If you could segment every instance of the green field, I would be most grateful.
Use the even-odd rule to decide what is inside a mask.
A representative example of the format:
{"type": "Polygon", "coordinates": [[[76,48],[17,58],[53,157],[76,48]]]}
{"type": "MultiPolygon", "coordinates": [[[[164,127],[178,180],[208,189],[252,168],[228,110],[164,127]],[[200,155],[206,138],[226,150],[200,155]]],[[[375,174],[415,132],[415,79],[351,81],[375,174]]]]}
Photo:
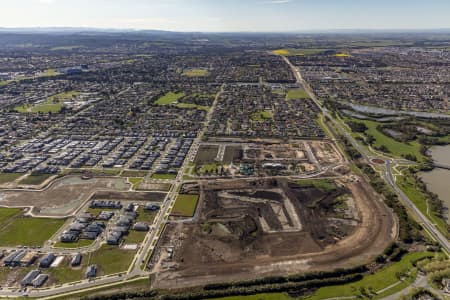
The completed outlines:
{"type": "Polygon", "coordinates": [[[122,177],[145,177],[148,173],[149,172],[143,171],[125,170],[119,175],[122,177]]]}
{"type": "Polygon", "coordinates": [[[179,194],[177,198],[174,206],[172,212],[173,215],[181,216],[186,217],[191,217],[194,215],[199,197],[199,195],[198,195],[179,194]]]}
{"type": "Polygon", "coordinates": [[[265,120],[272,119],[272,113],[269,111],[265,110],[261,110],[256,112],[251,115],[251,120],[256,122],[260,122],[265,120]]]}
{"type": "Polygon", "coordinates": [[[287,101],[288,100],[301,99],[308,99],[310,98],[308,93],[303,89],[291,89],[293,90],[289,90],[286,96],[287,101]]]}
{"type": "Polygon", "coordinates": [[[188,70],[185,70],[182,74],[183,76],[192,77],[204,77],[209,75],[209,74],[208,70],[204,69],[192,69],[188,70]]]}
{"type": "Polygon", "coordinates": [[[1,173],[0,171],[0,184],[8,183],[12,182],[25,174],[22,173],[1,173]]]}
{"type": "MultiPolygon", "coordinates": [[[[416,141],[411,142],[407,143],[403,143],[395,140],[379,131],[378,132],[377,126],[381,124],[374,121],[366,120],[362,120],[351,118],[346,118],[344,119],[355,121],[360,123],[364,123],[368,129],[365,133],[372,135],[375,139],[373,146],[378,148],[383,145],[389,150],[389,153],[395,156],[400,157],[403,155],[410,154],[415,156],[419,161],[423,161],[425,158],[420,152],[420,144],[416,141]]],[[[352,136],[357,136],[356,132],[352,136]]]]}
{"type": "Polygon", "coordinates": [[[13,217],[19,214],[22,210],[18,208],[4,208],[0,207],[0,230],[4,227],[7,222],[13,217]]]}
{"type": "Polygon", "coordinates": [[[176,178],[178,176],[174,174],[154,174],[150,177],[153,179],[166,180],[171,180],[176,178]]]}
{"type": "Polygon", "coordinates": [[[0,230],[0,246],[17,246],[21,245],[26,246],[42,246],[47,240],[53,236],[60,227],[64,224],[65,220],[61,219],[33,218],[29,217],[19,217],[15,218],[0,230]]]}
{"type": "Polygon", "coordinates": [[[55,175],[49,174],[42,174],[40,175],[30,175],[25,178],[19,182],[19,184],[30,185],[38,185],[42,184],[46,180],[55,175]]]}
{"type": "Polygon", "coordinates": [[[68,92],[60,93],[52,96],[48,98],[43,102],[35,105],[26,104],[21,106],[16,106],[15,111],[22,113],[56,113],[60,112],[64,104],[64,101],[71,99],[80,93],[76,91],[70,91],[68,92]]]}
{"type": "Polygon", "coordinates": [[[402,290],[410,285],[413,281],[417,272],[411,263],[420,259],[434,254],[429,252],[418,252],[416,253],[410,253],[404,256],[400,262],[394,263],[375,273],[364,277],[363,279],[357,282],[341,285],[319,288],[316,292],[309,296],[305,296],[297,298],[291,298],[287,293],[269,293],[246,296],[238,296],[218,298],[220,300],[285,300],[293,299],[312,300],[321,300],[330,298],[351,297],[365,299],[365,297],[361,297],[361,289],[370,290],[376,292],[385,289],[385,288],[398,282],[397,274],[406,274],[411,271],[410,275],[406,280],[401,282],[397,285],[378,295],[374,295],[369,299],[381,299],[402,290]]]}
{"type": "Polygon", "coordinates": [[[144,206],[139,206],[139,207],[137,211],[138,213],[137,222],[145,222],[150,225],[151,224],[152,224],[156,216],[157,212],[151,211],[145,211],[143,207],[144,206]]]}
{"type": "Polygon", "coordinates": [[[103,245],[100,249],[92,253],[87,265],[94,264],[98,266],[98,276],[117,273],[123,272],[127,270],[130,265],[135,254],[135,251],[128,251],[122,250],[115,246],[103,245]]]}
{"type": "Polygon", "coordinates": [[[300,186],[305,187],[314,187],[318,189],[322,190],[326,192],[331,192],[336,190],[336,186],[334,182],[332,180],[324,179],[307,179],[303,180],[299,180],[295,182],[300,186]]]}
{"type": "MultiPolygon", "coordinates": [[[[360,295],[360,288],[371,289],[376,292],[398,282],[399,280],[396,275],[401,273],[406,274],[413,269],[412,262],[434,254],[429,252],[417,252],[407,254],[402,258],[400,262],[394,263],[386,267],[380,271],[374,274],[366,276],[360,281],[343,285],[320,288],[316,293],[310,297],[306,297],[303,299],[313,300],[317,300],[338,297],[343,297],[356,296],[360,295]]],[[[416,272],[412,272],[410,277],[406,280],[385,293],[374,298],[380,298],[396,292],[405,288],[411,284],[415,277],[416,272]]]]}
{"type": "Polygon", "coordinates": [[[125,238],[125,242],[129,244],[137,244],[141,243],[144,239],[147,233],[148,232],[143,232],[131,230],[127,236],[125,238]]]}
{"type": "Polygon", "coordinates": [[[181,93],[168,92],[163,96],[158,99],[155,103],[155,104],[160,105],[168,105],[178,101],[180,99],[184,97],[185,95],[185,93],[179,92],[181,93]]]}

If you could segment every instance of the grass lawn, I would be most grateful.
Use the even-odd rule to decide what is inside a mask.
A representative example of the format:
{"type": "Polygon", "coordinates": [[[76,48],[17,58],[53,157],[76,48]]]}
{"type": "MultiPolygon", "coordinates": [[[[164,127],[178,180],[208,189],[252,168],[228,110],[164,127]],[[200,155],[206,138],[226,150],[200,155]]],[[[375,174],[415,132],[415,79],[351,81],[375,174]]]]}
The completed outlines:
{"type": "Polygon", "coordinates": [[[43,183],[44,181],[53,176],[55,176],[52,174],[42,174],[38,175],[30,175],[25,178],[19,182],[19,184],[32,185],[39,185],[43,183]]]}
{"type": "Polygon", "coordinates": [[[427,208],[427,196],[416,188],[416,184],[414,178],[407,175],[396,176],[396,183],[422,213],[428,217],[434,224],[436,224],[441,233],[448,237],[450,235],[448,234],[446,221],[432,213],[428,213],[427,208]]]}
{"type": "Polygon", "coordinates": [[[22,210],[23,209],[15,208],[1,208],[0,206],[0,231],[4,224],[6,223],[13,217],[20,213],[22,210]]]}
{"type": "Polygon", "coordinates": [[[287,101],[288,100],[301,99],[308,99],[310,98],[307,92],[303,89],[291,89],[293,90],[289,90],[286,96],[287,101]]]}
{"type": "Polygon", "coordinates": [[[122,250],[116,246],[103,245],[100,249],[92,253],[87,265],[94,264],[98,266],[98,276],[117,273],[123,272],[127,270],[130,265],[135,254],[135,251],[130,251],[122,250]]]}
{"type": "Polygon", "coordinates": [[[174,206],[172,212],[173,215],[188,217],[192,217],[194,215],[197,204],[199,197],[199,195],[198,195],[179,194],[177,198],[174,206]]]}
{"type": "Polygon", "coordinates": [[[12,182],[25,174],[21,173],[0,173],[0,184],[2,184],[12,182]]]}
{"type": "Polygon", "coordinates": [[[178,176],[174,174],[154,174],[150,177],[153,179],[167,180],[171,180],[174,179],[178,176]]]}
{"type": "Polygon", "coordinates": [[[177,101],[185,96],[185,93],[181,92],[181,93],[168,92],[163,96],[158,99],[155,103],[155,104],[160,105],[168,105],[173,103],[177,101]]]}
{"type": "Polygon", "coordinates": [[[125,170],[119,175],[122,177],[145,177],[148,173],[149,172],[143,171],[125,170]]]}
{"type": "Polygon", "coordinates": [[[125,242],[129,244],[137,244],[141,243],[144,239],[147,233],[148,232],[143,232],[139,231],[131,230],[127,236],[125,238],[125,242]]]}
{"type": "Polygon", "coordinates": [[[212,173],[216,172],[219,167],[219,164],[215,163],[209,163],[207,164],[202,164],[198,170],[198,174],[212,173]]]}
{"type": "Polygon", "coordinates": [[[128,180],[132,185],[132,187],[135,191],[140,184],[141,183],[142,183],[144,179],[143,178],[139,178],[133,177],[132,178],[128,178],[128,180]]]}
{"type": "Polygon", "coordinates": [[[265,110],[261,110],[256,112],[251,115],[251,120],[254,121],[258,122],[270,119],[272,119],[272,113],[269,111],[265,110]]]}
{"type": "Polygon", "coordinates": [[[57,248],[61,248],[72,249],[86,247],[91,245],[95,241],[89,240],[78,240],[77,242],[73,243],[65,243],[59,242],[55,243],[54,247],[57,248]]]}
{"type": "Polygon", "coordinates": [[[324,179],[308,179],[304,180],[300,180],[296,181],[297,184],[303,187],[314,187],[318,189],[322,190],[326,192],[331,192],[335,190],[336,190],[336,186],[334,182],[332,180],[324,179]]]}
{"type": "Polygon", "coordinates": [[[425,158],[420,152],[420,144],[416,141],[411,142],[407,143],[403,143],[395,140],[379,131],[378,132],[377,126],[381,124],[374,121],[366,120],[362,120],[351,118],[346,117],[345,119],[350,119],[357,122],[362,123],[366,125],[368,129],[366,133],[371,135],[375,138],[374,147],[386,146],[390,154],[399,157],[403,154],[403,155],[410,154],[416,156],[419,161],[423,161],[425,158]]]}
{"type": "MultiPolygon", "coordinates": [[[[360,295],[360,287],[367,289],[371,288],[374,292],[379,291],[399,281],[396,274],[401,273],[405,274],[413,269],[412,262],[434,254],[429,252],[417,252],[407,254],[398,262],[394,263],[371,275],[367,275],[360,281],[343,285],[326,287],[318,289],[311,297],[306,297],[303,299],[313,300],[317,300],[338,297],[343,297],[356,296],[360,295]]],[[[410,284],[415,278],[408,278],[407,282],[400,284],[400,289],[402,289],[410,284]]],[[[399,286],[398,286],[390,291],[391,293],[387,292],[380,296],[384,297],[399,290],[399,286]]],[[[417,274],[413,271],[413,275],[417,274]]]]}
{"type": "Polygon", "coordinates": [[[42,218],[20,217],[14,219],[0,230],[0,246],[17,246],[21,245],[28,246],[42,246],[49,238],[53,236],[58,229],[65,223],[65,219],[52,219],[42,218]]]}
{"type": "Polygon", "coordinates": [[[188,70],[185,70],[182,74],[183,76],[192,77],[204,77],[209,75],[209,74],[208,70],[204,69],[192,69],[188,70]]]}
{"type": "Polygon", "coordinates": [[[20,113],[56,113],[60,112],[65,100],[70,100],[80,94],[76,91],[70,91],[68,92],[60,93],[47,98],[44,102],[34,105],[27,104],[20,106],[15,106],[15,110],[20,113]]]}

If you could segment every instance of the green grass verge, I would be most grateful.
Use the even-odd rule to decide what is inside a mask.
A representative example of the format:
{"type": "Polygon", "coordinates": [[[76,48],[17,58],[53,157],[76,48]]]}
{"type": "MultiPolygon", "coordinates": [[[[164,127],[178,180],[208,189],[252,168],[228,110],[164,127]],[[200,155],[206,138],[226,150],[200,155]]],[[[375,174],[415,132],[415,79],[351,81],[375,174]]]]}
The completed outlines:
{"type": "Polygon", "coordinates": [[[168,105],[173,103],[177,101],[185,96],[185,93],[180,93],[168,92],[163,96],[158,99],[155,103],[155,104],[160,105],[168,105]]]}
{"type": "Polygon", "coordinates": [[[426,195],[418,189],[416,187],[415,179],[407,175],[396,176],[396,182],[399,187],[403,191],[419,210],[431,220],[437,226],[441,233],[448,237],[449,235],[446,222],[441,218],[433,213],[429,213],[427,207],[427,195],[426,195]]]}
{"type": "MultiPolygon", "coordinates": [[[[367,275],[360,281],[343,285],[326,287],[318,289],[312,296],[303,298],[310,300],[316,300],[339,297],[344,297],[357,296],[361,295],[360,288],[370,289],[376,292],[384,289],[385,288],[398,282],[397,274],[406,274],[414,269],[412,263],[420,258],[424,258],[434,254],[429,252],[418,252],[407,254],[398,262],[394,263],[371,275],[367,275]]],[[[387,291],[381,295],[378,295],[373,298],[377,299],[395,293],[399,288],[390,291],[387,291]]],[[[406,283],[407,286],[414,280],[416,272],[412,272],[406,283]]]]}
{"type": "Polygon", "coordinates": [[[130,265],[135,254],[135,251],[128,251],[119,249],[117,246],[103,245],[100,249],[92,253],[89,261],[89,265],[94,264],[98,266],[98,276],[117,273],[123,272],[127,270],[130,265]]]}
{"type": "Polygon", "coordinates": [[[199,195],[198,195],[179,194],[177,198],[174,206],[172,212],[172,214],[178,216],[191,217],[194,215],[197,204],[199,197],[199,195]]]}
{"type": "Polygon", "coordinates": [[[171,180],[174,179],[178,176],[174,174],[154,174],[150,177],[153,179],[167,180],[171,180]]]}
{"type": "Polygon", "coordinates": [[[9,183],[14,181],[25,174],[21,173],[0,173],[0,184],[9,183]]]}
{"type": "Polygon", "coordinates": [[[149,172],[143,171],[125,170],[119,175],[122,177],[145,177],[148,173],[149,172]]]}
{"type": "Polygon", "coordinates": [[[66,295],[53,298],[59,300],[78,300],[87,297],[93,297],[96,295],[113,295],[116,293],[120,293],[128,291],[134,292],[148,290],[150,287],[150,278],[142,278],[144,279],[139,279],[129,282],[115,284],[108,286],[99,287],[91,290],[82,292],[74,293],[70,295],[66,295]]]}
{"type": "Polygon", "coordinates": [[[289,90],[286,96],[287,101],[288,100],[301,99],[308,99],[310,98],[308,93],[303,89],[291,89],[293,90],[289,90]]]}
{"type": "Polygon", "coordinates": [[[138,178],[132,177],[134,178],[128,178],[128,181],[132,184],[132,188],[133,190],[137,189],[139,185],[143,182],[144,179],[142,178],[138,178]]]}
{"type": "Polygon", "coordinates": [[[25,178],[19,182],[19,184],[30,185],[39,185],[46,181],[46,180],[55,175],[49,174],[42,174],[40,175],[30,175],[25,178]]]}
{"type": "Polygon", "coordinates": [[[19,217],[14,219],[0,230],[0,246],[17,246],[21,245],[26,246],[42,246],[49,238],[53,236],[60,227],[64,224],[65,220],[61,219],[33,218],[29,217],[19,217]]]}

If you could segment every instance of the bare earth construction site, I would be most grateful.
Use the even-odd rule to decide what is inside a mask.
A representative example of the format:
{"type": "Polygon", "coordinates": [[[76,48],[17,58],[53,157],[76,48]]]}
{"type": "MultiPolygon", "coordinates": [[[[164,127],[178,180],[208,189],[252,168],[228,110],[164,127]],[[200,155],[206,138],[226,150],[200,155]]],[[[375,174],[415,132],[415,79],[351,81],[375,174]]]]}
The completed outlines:
{"type": "MultiPolygon", "coordinates": [[[[152,272],[155,276],[154,287],[163,288],[204,285],[210,283],[246,280],[268,276],[292,274],[315,270],[327,270],[355,266],[369,261],[385,249],[397,234],[392,215],[369,185],[356,176],[348,174],[344,176],[325,177],[312,179],[300,179],[289,177],[202,180],[184,184],[181,190],[182,194],[200,194],[197,211],[193,218],[186,219],[175,217],[167,225],[157,250],[151,262],[152,272]]],[[[258,153],[258,146],[256,151],[249,152],[258,153]]]]}

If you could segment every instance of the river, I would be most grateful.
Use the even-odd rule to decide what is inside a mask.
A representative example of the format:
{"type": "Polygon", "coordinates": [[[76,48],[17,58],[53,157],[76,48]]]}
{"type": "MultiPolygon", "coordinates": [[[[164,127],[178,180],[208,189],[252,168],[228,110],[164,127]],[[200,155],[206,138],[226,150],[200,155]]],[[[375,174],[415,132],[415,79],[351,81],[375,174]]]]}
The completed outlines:
{"type": "MultiPolygon", "coordinates": [[[[441,200],[443,201],[444,205],[447,209],[446,217],[448,222],[450,222],[450,215],[449,211],[450,205],[450,170],[436,168],[430,172],[422,172],[419,174],[423,181],[427,184],[428,190],[438,195],[441,200]]],[[[450,166],[450,145],[446,146],[437,146],[430,149],[431,154],[433,158],[436,162],[450,166]]]]}

